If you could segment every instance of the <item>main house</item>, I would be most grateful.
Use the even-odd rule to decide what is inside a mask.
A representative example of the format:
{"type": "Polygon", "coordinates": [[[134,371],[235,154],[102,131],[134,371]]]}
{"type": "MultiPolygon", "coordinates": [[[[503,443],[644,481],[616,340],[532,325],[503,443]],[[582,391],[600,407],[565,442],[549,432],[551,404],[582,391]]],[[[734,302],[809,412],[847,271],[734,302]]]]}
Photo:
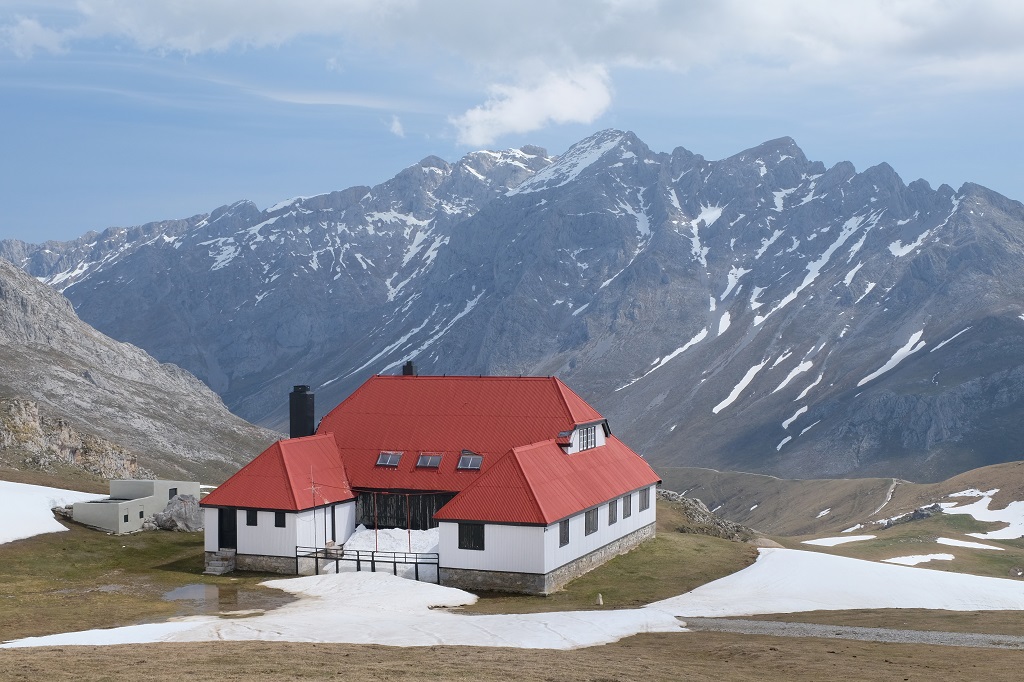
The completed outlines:
{"type": "Polygon", "coordinates": [[[276,442],[204,499],[207,561],[213,560],[220,549],[234,548],[237,569],[297,572],[297,547],[342,546],[359,523],[371,528],[439,529],[439,582],[450,586],[546,594],[655,534],[654,490],[659,478],[646,461],[612,435],[606,419],[555,377],[416,376],[409,366],[403,376],[374,376],[323,418],[313,434],[312,396],[304,386],[292,392],[292,438],[276,442]]]}

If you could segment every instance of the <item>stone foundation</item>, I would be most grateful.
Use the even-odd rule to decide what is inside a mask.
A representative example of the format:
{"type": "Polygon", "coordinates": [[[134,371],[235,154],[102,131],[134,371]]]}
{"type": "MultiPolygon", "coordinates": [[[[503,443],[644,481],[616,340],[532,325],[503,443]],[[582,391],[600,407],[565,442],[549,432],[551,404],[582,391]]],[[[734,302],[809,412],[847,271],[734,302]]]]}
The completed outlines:
{"type": "Polygon", "coordinates": [[[296,575],[296,561],[295,557],[283,557],[259,555],[249,555],[237,554],[235,558],[236,566],[236,570],[277,573],[281,574],[296,575]]]}
{"type": "Polygon", "coordinates": [[[558,590],[574,579],[598,567],[614,557],[629,551],[641,543],[655,536],[655,524],[652,523],[633,532],[569,563],[557,568],[546,574],[538,574],[447,568],[439,568],[441,585],[460,588],[470,591],[492,590],[496,591],[546,595],[558,590]]]}

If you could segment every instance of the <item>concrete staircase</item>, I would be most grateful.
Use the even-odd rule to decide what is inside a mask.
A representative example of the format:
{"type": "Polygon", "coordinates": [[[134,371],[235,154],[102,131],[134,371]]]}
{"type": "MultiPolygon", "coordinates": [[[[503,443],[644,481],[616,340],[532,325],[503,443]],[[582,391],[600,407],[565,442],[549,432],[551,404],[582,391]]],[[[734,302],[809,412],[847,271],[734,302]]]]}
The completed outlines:
{"type": "Polygon", "coordinates": [[[216,552],[207,555],[205,566],[204,574],[215,575],[221,575],[235,571],[235,561],[236,549],[221,549],[216,552]]]}

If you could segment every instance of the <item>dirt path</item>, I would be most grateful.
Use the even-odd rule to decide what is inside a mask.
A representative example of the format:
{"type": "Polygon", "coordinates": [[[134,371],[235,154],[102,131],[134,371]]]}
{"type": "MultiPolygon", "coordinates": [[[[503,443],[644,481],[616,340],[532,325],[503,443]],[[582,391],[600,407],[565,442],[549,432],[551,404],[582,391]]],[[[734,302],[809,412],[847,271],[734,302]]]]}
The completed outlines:
{"type": "Polygon", "coordinates": [[[907,644],[929,644],[934,645],[1024,650],[1024,637],[993,634],[944,632],[866,627],[843,626],[790,622],[711,618],[685,618],[686,627],[693,631],[717,632],[788,637],[842,639],[907,644]]]}

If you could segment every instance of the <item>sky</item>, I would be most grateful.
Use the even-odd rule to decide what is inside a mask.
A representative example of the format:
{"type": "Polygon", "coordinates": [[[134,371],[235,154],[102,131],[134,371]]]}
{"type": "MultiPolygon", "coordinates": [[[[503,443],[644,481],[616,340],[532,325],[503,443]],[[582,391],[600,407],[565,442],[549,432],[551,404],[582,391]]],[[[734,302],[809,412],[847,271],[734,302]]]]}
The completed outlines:
{"type": "Polygon", "coordinates": [[[797,0],[585,0],[497,2],[466,0],[185,0],[158,3],[123,0],[0,0],[0,123],[4,132],[0,168],[0,239],[68,240],[94,230],[197,215],[244,198],[264,209],[281,200],[381,182],[430,154],[453,162],[470,151],[538,145],[555,154],[605,127],[633,131],[656,152],[682,147],[711,159],[725,158],[773,138],[792,136],[810,159],[831,165],[848,159],[860,170],[886,161],[908,182],[923,177],[934,187],[974,182],[1024,201],[1024,133],[1019,121],[1024,104],[1024,3],[980,0],[836,0],[826,3],[797,0]]]}

